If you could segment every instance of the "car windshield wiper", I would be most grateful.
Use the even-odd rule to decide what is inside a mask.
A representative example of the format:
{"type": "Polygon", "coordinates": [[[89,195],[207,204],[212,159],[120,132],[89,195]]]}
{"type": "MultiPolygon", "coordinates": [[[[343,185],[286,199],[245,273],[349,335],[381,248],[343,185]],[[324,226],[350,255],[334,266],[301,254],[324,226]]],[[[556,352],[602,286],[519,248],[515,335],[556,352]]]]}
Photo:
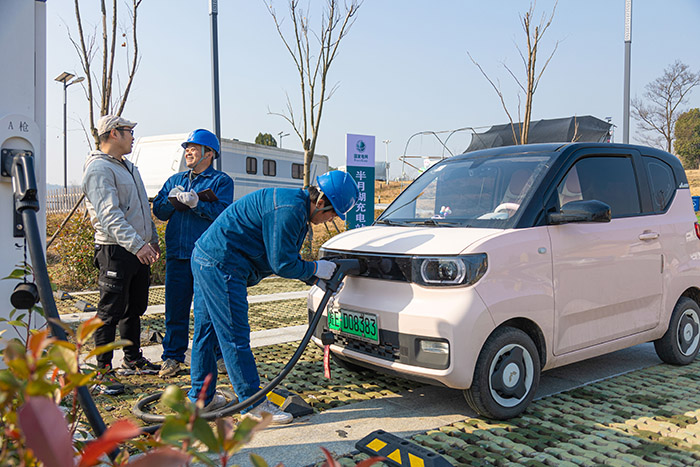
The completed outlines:
{"type": "Polygon", "coordinates": [[[375,220],[375,224],[379,224],[394,225],[394,226],[399,225],[406,225],[406,222],[402,221],[397,221],[386,219],[375,220]]]}
{"type": "Polygon", "coordinates": [[[442,219],[434,219],[430,218],[428,219],[420,220],[406,221],[406,223],[415,224],[419,224],[437,226],[449,226],[460,225],[460,222],[453,221],[442,219]]]}

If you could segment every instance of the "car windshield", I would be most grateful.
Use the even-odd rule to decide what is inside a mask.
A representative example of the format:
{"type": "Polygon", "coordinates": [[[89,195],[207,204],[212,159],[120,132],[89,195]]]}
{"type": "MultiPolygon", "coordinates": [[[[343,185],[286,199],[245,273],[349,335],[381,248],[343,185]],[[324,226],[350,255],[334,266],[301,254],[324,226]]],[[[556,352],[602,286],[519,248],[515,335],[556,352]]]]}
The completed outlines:
{"type": "Polygon", "coordinates": [[[424,225],[433,226],[507,228],[514,225],[539,183],[550,166],[551,155],[528,155],[498,156],[448,159],[432,167],[404,190],[377,220],[377,224],[402,225],[424,225]]]}

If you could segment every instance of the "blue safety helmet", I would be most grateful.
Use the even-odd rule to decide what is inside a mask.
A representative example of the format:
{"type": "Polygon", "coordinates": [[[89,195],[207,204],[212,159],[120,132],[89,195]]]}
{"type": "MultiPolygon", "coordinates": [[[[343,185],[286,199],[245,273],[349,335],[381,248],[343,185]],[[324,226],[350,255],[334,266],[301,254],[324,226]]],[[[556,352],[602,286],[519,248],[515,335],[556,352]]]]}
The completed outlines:
{"type": "Polygon", "coordinates": [[[359,195],[359,191],[356,182],[348,173],[336,170],[328,172],[316,178],[318,186],[323,193],[330,201],[335,212],[341,220],[345,220],[347,212],[351,210],[357,201],[359,195]]]}
{"type": "Polygon", "coordinates": [[[215,134],[205,129],[196,129],[190,133],[186,141],[181,144],[182,148],[186,148],[188,143],[193,143],[209,147],[216,152],[214,158],[218,157],[220,150],[220,146],[219,141],[215,134]]]}

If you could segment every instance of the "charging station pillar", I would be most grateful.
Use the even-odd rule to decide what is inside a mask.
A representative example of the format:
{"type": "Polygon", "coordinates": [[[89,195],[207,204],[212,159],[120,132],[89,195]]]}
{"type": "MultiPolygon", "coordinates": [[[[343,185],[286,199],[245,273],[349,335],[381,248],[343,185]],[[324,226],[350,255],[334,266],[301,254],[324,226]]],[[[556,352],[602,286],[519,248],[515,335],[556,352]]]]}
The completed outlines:
{"type": "MultiPolygon", "coordinates": [[[[45,157],[46,137],[46,0],[32,0],[7,1],[1,0],[0,5],[0,75],[0,153],[10,157],[20,151],[30,151],[35,159],[35,174],[41,207],[37,215],[43,245],[46,244],[45,232],[46,228],[45,204],[46,196],[46,161],[45,157]]],[[[8,176],[0,175],[0,278],[8,275],[24,258],[24,239],[15,221],[12,179],[8,176]]],[[[10,296],[17,282],[12,280],[0,280],[0,316],[7,318],[12,308],[10,296]]],[[[6,339],[12,337],[15,331],[7,330],[0,338],[6,339]]],[[[32,326],[37,328],[44,323],[35,321],[33,316],[32,326]]],[[[0,323],[0,331],[8,327],[0,323]]],[[[32,262],[27,253],[27,262],[32,262]]]]}

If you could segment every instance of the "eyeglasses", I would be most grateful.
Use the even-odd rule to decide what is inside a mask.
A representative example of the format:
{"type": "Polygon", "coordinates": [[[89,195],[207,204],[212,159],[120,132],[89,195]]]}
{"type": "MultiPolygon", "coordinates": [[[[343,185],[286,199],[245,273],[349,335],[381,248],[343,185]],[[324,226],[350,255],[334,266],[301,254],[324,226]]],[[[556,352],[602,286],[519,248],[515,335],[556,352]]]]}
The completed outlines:
{"type": "Polygon", "coordinates": [[[118,127],[120,128],[115,128],[117,131],[122,132],[129,132],[133,137],[134,132],[133,128],[123,127],[118,127]]]}

